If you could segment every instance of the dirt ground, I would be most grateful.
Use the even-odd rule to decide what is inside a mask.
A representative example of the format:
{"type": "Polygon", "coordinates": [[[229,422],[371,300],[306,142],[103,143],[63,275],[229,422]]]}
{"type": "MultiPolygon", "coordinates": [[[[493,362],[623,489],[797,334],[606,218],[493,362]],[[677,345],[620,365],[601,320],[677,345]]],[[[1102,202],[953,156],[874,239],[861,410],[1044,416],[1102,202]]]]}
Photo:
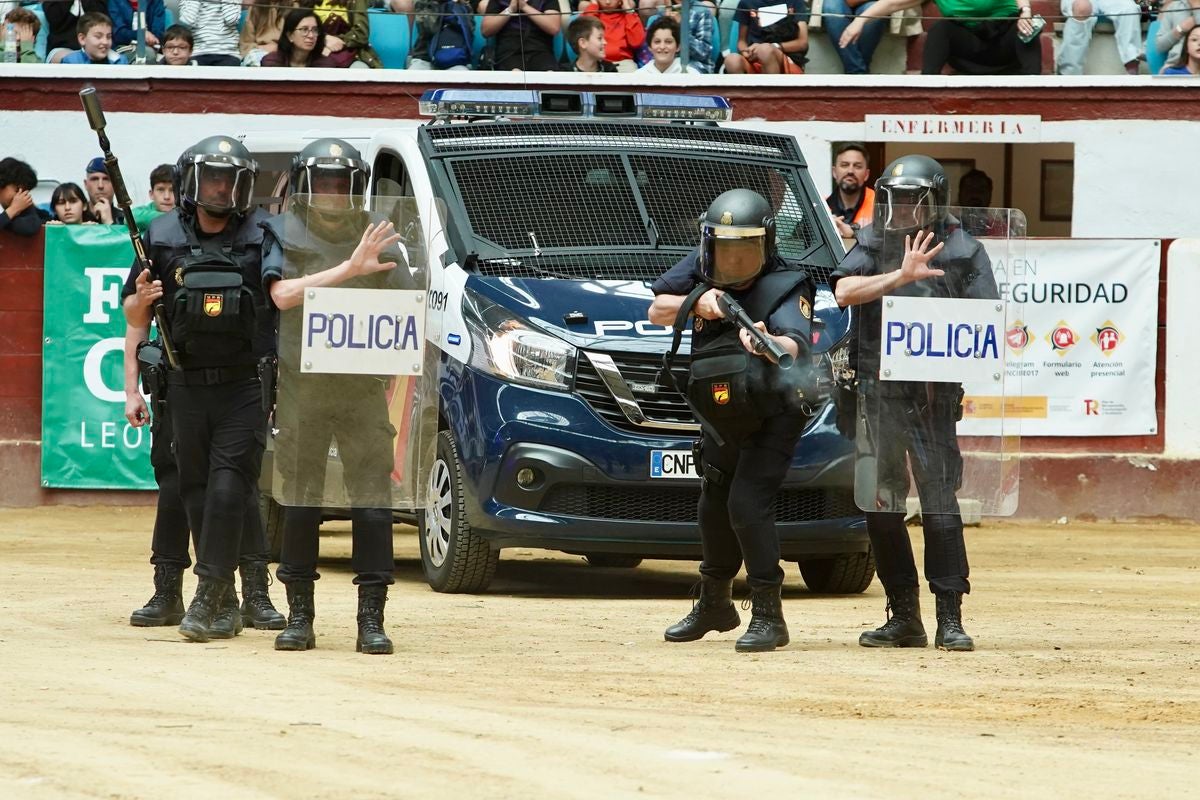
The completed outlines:
{"type": "Polygon", "coordinates": [[[1190,795],[1200,774],[1200,528],[1167,523],[1031,525],[1007,522],[968,530],[974,590],[964,607],[979,649],[974,653],[861,649],[856,635],[884,619],[879,584],[860,597],[815,597],[806,592],[793,565],[784,604],[793,644],[764,656],[735,654],[733,632],[688,645],[663,643],[661,629],[686,613],[695,564],[651,561],[636,570],[594,569],[577,558],[527,550],[506,551],[491,591],[482,596],[438,595],[421,578],[415,531],[397,527],[398,578],[386,614],[398,654],[391,658],[356,655],[348,536],[327,525],[323,578],[317,585],[317,651],[277,654],[270,633],[248,630],[234,641],[187,644],[173,630],[129,627],[127,615],[150,595],[149,508],[48,508],[0,511],[0,798],[339,797],[752,797],[775,789],[800,797],[1162,797],[1190,795]]]}

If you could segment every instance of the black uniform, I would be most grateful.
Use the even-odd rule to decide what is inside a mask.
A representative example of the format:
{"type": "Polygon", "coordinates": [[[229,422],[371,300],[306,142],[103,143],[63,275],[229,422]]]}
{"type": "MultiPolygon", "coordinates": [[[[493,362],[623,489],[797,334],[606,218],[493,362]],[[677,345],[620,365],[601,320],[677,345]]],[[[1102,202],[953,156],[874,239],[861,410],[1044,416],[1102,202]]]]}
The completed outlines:
{"type": "MultiPolygon", "coordinates": [[[[748,583],[753,590],[780,586],[783,580],[778,534],[775,525],[775,497],[791,463],[796,445],[808,417],[796,407],[770,417],[747,414],[735,420],[714,421],[713,427],[724,443],[718,444],[712,430],[704,430],[701,447],[704,475],[698,513],[703,552],[702,575],[722,581],[734,578],[745,559],[748,583]]],[[[787,263],[775,255],[764,275],[746,290],[726,290],[755,319],[764,319],[770,333],[794,339],[800,345],[800,356],[794,368],[798,374],[804,371],[810,343],[811,310],[816,286],[804,273],[792,273],[799,279],[784,296],[755,297],[756,288],[765,287],[771,274],[791,270],[787,263]]],[[[661,275],[651,287],[655,294],[687,295],[701,280],[695,252],[661,275]]],[[[692,336],[693,352],[702,341],[721,335],[733,323],[722,320],[703,320],[696,316],[692,336]]]]}
{"type": "MultiPolygon", "coordinates": [[[[911,464],[921,504],[925,547],[925,575],[933,592],[970,593],[968,564],[956,493],[961,484],[962,462],[955,425],[961,414],[961,384],[953,383],[878,381],[882,305],[879,300],[859,306],[851,357],[863,386],[858,395],[868,405],[859,416],[872,421],[887,421],[887,431],[859,431],[871,440],[859,442],[860,450],[867,446],[876,457],[878,489],[902,503],[909,489],[907,463],[911,464]]],[[[894,295],[951,298],[998,298],[989,258],[981,244],[950,218],[934,232],[945,246],[928,266],[945,271],[944,276],[912,282],[894,291],[894,295]]],[[[865,514],[880,580],[889,596],[920,586],[903,511],[876,511],[865,514]]],[[[886,243],[873,224],[857,232],[858,244],[830,277],[833,287],[845,275],[871,276],[897,268],[903,257],[903,235],[889,234],[886,243]]]]}

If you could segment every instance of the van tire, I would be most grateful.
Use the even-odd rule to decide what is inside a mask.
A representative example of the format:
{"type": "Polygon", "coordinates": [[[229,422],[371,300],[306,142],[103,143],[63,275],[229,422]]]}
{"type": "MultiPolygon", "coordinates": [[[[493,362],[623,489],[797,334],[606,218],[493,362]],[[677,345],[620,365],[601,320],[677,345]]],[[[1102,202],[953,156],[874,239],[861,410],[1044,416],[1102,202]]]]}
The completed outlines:
{"type": "Polygon", "coordinates": [[[643,558],[632,555],[609,553],[592,553],[583,555],[589,566],[607,568],[626,568],[631,569],[641,565],[643,558]]]}
{"type": "Polygon", "coordinates": [[[283,507],[268,494],[260,492],[259,497],[259,508],[268,549],[270,562],[280,562],[283,539],[283,507]]]}
{"type": "Polygon", "coordinates": [[[843,554],[830,558],[816,558],[797,561],[803,580],[811,592],[819,594],[856,594],[864,592],[870,585],[875,575],[875,564],[872,551],[843,554]]]}
{"type": "Polygon", "coordinates": [[[449,431],[444,430],[438,433],[436,456],[430,475],[427,501],[417,518],[422,567],[426,580],[435,591],[449,593],[475,593],[484,591],[493,579],[498,565],[499,551],[492,548],[488,542],[474,532],[466,520],[461,462],[454,439],[449,431]]]}

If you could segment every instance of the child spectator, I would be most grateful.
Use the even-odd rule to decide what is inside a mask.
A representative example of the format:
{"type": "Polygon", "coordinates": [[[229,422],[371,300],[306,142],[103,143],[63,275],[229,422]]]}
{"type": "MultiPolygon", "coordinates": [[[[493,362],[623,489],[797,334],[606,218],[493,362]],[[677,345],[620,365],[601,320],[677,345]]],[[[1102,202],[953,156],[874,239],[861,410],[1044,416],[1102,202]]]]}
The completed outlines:
{"type": "Polygon", "coordinates": [[[728,54],[724,60],[725,72],[733,74],[802,74],[808,47],[808,31],[809,9],[799,0],[740,0],[734,17],[740,26],[736,53],[728,54]]]}
{"type": "Polygon", "coordinates": [[[311,10],[303,8],[292,9],[285,17],[282,30],[278,40],[276,50],[264,56],[261,63],[262,67],[333,67],[332,61],[323,56],[325,35],[320,21],[311,10]]]}
{"type": "Polygon", "coordinates": [[[495,37],[493,68],[497,70],[557,71],[561,68],[554,52],[554,39],[562,28],[562,16],[557,0],[486,0],[486,14],[480,26],[484,37],[495,37]]]}
{"type": "Polygon", "coordinates": [[[77,39],[80,49],[69,54],[61,59],[62,64],[129,64],[125,56],[112,51],[112,22],[106,14],[93,12],[84,15],[77,23],[77,39]]]}
{"type": "Polygon", "coordinates": [[[241,8],[239,0],[179,0],[179,21],[192,31],[194,39],[193,57],[198,66],[239,66],[241,62],[239,46],[239,27],[241,8]]]}
{"type": "Polygon", "coordinates": [[[283,28],[284,17],[289,9],[276,0],[252,0],[240,34],[239,45],[243,66],[259,66],[264,55],[275,50],[283,28]]]}
{"type": "MultiPolygon", "coordinates": [[[[715,6],[707,0],[697,0],[691,4],[688,35],[689,70],[707,74],[715,73],[717,66],[717,57],[721,49],[718,42],[719,30],[715,17],[715,6]]],[[[673,19],[682,26],[680,5],[662,7],[662,15],[655,13],[647,22],[647,43],[649,39],[649,26],[661,17],[665,17],[673,19]]],[[[644,57],[638,59],[644,63],[653,58],[648,48],[643,48],[645,52],[644,57]]]]}
{"type": "Polygon", "coordinates": [[[319,0],[310,8],[321,21],[325,36],[325,45],[323,53],[335,67],[358,67],[382,68],[382,62],[369,43],[369,20],[367,0],[319,0]]]}
{"type": "Polygon", "coordinates": [[[597,17],[581,15],[572,20],[567,27],[566,39],[571,43],[577,57],[572,71],[581,72],[616,72],[616,66],[604,60],[606,49],[606,32],[603,24],[597,17]]]}
{"type": "Polygon", "coordinates": [[[29,164],[11,157],[0,160],[0,210],[0,231],[7,231],[24,236],[35,236],[42,225],[42,219],[37,210],[30,192],[37,184],[36,173],[29,164]]]}
{"type": "MultiPolygon", "coordinates": [[[[136,45],[136,36],[133,26],[134,9],[131,0],[108,0],[108,13],[113,23],[113,46],[119,48],[129,45],[136,45]]],[[[143,15],[143,23],[145,30],[145,43],[148,48],[158,48],[165,29],[165,8],[163,0],[139,0],[138,7],[143,15]]]]}
{"type": "MultiPolygon", "coordinates": [[[[650,26],[647,32],[650,50],[654,59],[641,67],[638,72],[654,74],[678,74],[685,71],[678,56],[681,48],[680,41],[680,27],[677,21],[665,16],[656,19],[650,26]]],[[[697,73],[696,69],[689,64],[686,72],[697,73]]]]}
{"type": "MultiPolygon", "coordinates": [[[[34,13],[25,8],[18,7],[9,11],[4,17],[3,21],[4,25],[13,24],[17,39],[18,63],[41,63],[41,59],[37,55],[35,47],[36,38],[41,28],[41,22],[34,13]]],[[[3,37],[0,37],[0,53],[4,53],[5,45],[3,37]]]]}
{"type": "Polygon", "coordinates": [[[43,4],[43,11],[46,17],[48,30],[46,63],[58,63],[66,56],[78,47],[76,32],[79,18],[88,13],[102,13],[107,14],[108,0],[64,0],[60,2],[48,2],[43,4]]]}
{"type": "Polygon", "coordinates": [[[58,185],[53,191],[50,204],[54,217],[46,224],[94,224],[97,220],[88,208],[86,197],[82,189],[78,184],[67,182],[58,185]]]}
{"type": "Polygon", "coordinates": [[[161,164],[150,173],[150,181],[149,202],[132,208],[134,219],[140,229],[144,229],[151,221],[159,216],[172,210],[176,204],[174,186],[173,167],[169,164],[161,164]]]}
{"type": "Polygon", "coordinates": [[[1200,26],[1193,26],[1186,36],[1184,46],[1178,59],[1164,68],[1160,74],[1164,75],[1188,75],[1193,76],[1200,75],[1200,26]]]}
{"type": "Polygon", "coordinates": [[[641,18],[635,11],[633,0],[598,0],[580,5],[581,15],[596,17],[601,21],[604,27],[606,47],[605,60],[616,65],[618,71],[631,72],[636,70],[635,53],[646,43],[646,32],[641,18]]]}
{"type": "Polygon", "coordinates": [[[1183,52],[1183,43],[1190,31],[1200,23],[1200,0],[1171,0],[1163,4],[1158,18],[1159,26],[1155,44],[1159,52],[1166,54],[1165,62],[1172,65],[1178,62],[1183,52]]]}
{"type": "Polygon", "coordinates": [[[162,53],[158,64],[177,66],[196,65],[192,57],[194,46],[194,39],[190,29],[183,25],[176,24],[169,27],[164,31],[162,53]]]}

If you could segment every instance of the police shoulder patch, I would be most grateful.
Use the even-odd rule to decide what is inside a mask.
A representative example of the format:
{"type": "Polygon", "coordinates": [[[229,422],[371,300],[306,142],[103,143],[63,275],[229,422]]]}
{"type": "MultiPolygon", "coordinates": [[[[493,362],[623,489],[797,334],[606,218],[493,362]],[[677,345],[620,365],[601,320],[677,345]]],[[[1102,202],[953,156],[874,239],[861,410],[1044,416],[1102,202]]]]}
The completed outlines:
{"type": "Polygon", "coordinates": [[[182,267],[177,267],[174,273],[174,279],[176,284],[181,287],[183,286],[183,272],[182,267]]]}
{"type": "Polygon", "coordinates": [[[799,299],[799,308],[802,315],[805,319],[811,320],[812,316],[812,309],[811,304],[807,297],[801,296],[799,299]]]}

